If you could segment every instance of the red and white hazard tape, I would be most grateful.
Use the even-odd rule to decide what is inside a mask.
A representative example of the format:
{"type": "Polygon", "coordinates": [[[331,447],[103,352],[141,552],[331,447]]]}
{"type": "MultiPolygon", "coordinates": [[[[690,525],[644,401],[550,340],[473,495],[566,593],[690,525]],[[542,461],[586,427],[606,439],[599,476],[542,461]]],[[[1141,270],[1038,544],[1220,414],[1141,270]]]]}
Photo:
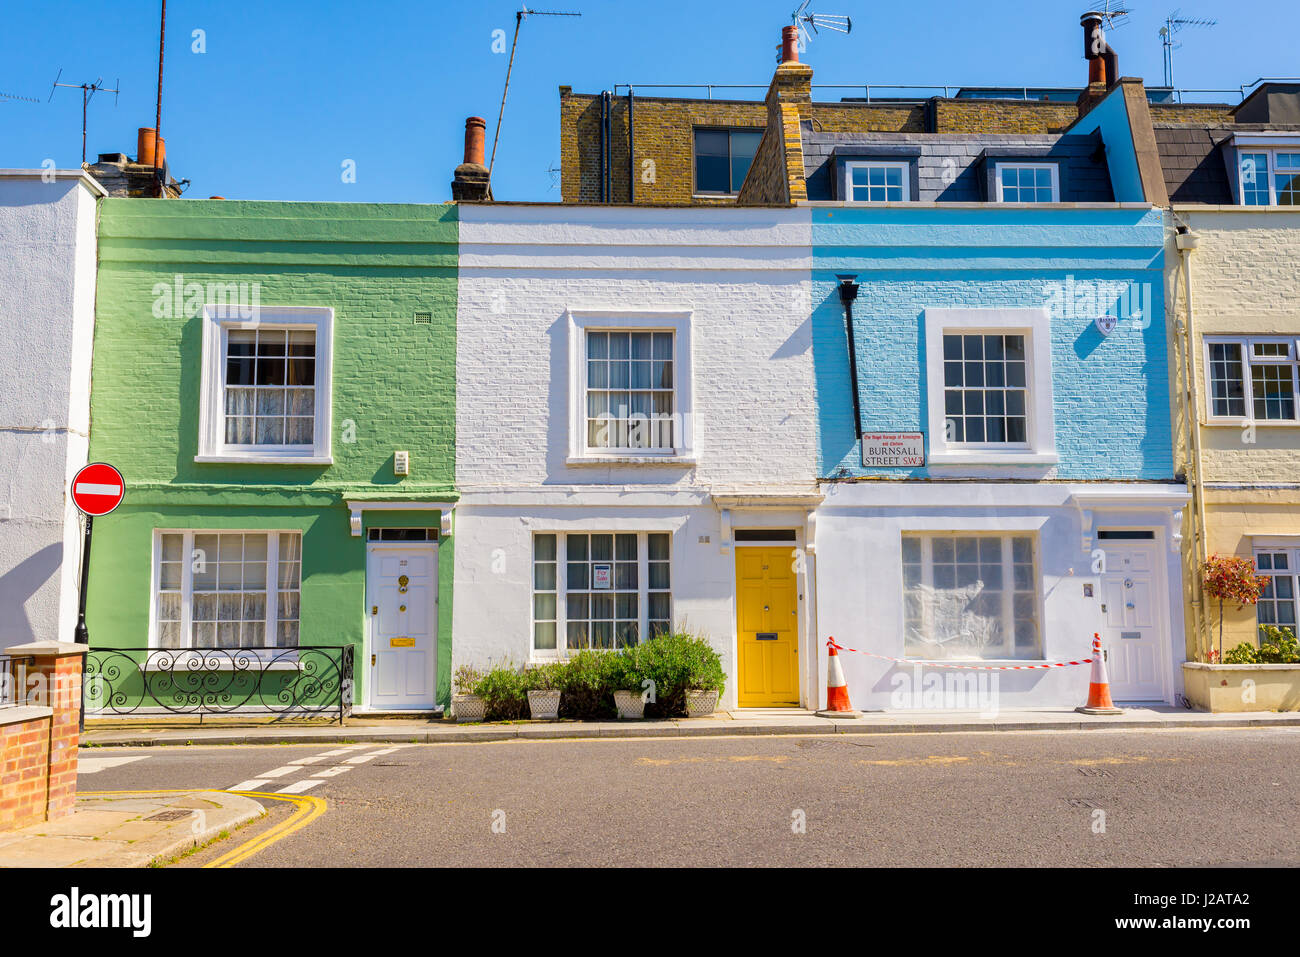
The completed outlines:
{"type": "MultiPolygon", "coordinates": [[[[1094,658],[1087,658],[1078,660],[1018,665],[992,666],[955,664],[950,664],[940,661],[922,661],[886,656],[840,645],[832,637],[828,637],[827,645],[839,651],[850,651],[866,656],[888,661],[934,668],[946,668],[966,670],[992,670],[996,671],[1013,670],[1035,670],[1091,664],[1094,658]]],[[[1098,643],[1094,641],[1094,655],[1098,643]]]]}

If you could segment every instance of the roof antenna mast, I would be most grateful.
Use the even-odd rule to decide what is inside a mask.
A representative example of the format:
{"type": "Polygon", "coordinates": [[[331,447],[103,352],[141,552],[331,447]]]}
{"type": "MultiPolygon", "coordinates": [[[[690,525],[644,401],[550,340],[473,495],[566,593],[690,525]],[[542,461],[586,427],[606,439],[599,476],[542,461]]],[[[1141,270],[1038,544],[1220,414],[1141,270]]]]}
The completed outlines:
{"type": "Polygon", "coordinates": [[[521,5],[521,9],[515,13],[516,22],[504,88],[488,171],[490,180],[500,135],[500,131],[518,39],[521,25],[525,18],[531,16],[550,16],[581,17],[581,12],[565,12],[530,10],[525,5],[521,5]]]}
{"type": "Polygon", "coordinates": [[[791,22],[798,29],[801,49],[806,47],[807,43],[811,41],[812,35],[820,32],[819,28],[845,34],[851,33],[852,25],[851,18],[847,16],[818,14],[807,10],[810,0],[804,0],[792,13],[791,22]]]}
{"type": "Polygon", "coordinates": [[[1174,10],[1168,16],[1159,32],[1162,41],[1164,65],[1164,86],[1171,88],[1173,84],[1173,51],[1183,45],[1174,40],[1175,35],[1186,27],[1213,27],[1218,22],[1213,19],[1181,16],[1179,10],[1174,10]]]}
{"type": "Polygon", "coordinates": [[[115,93],[114,105],[116,106],[119,92],[119,88],[107,88],[103,83],[102,76],[91,83],[75,84],[66,84],[59,82],[62,72],[61,67],[52,86],[47,103],[51,100],[58,87],[81,89],[83,97],[82,124],[82,165],[86,163],[87,117],[87,110],[89,102],[95,93],[100,91],[115,93]]]}

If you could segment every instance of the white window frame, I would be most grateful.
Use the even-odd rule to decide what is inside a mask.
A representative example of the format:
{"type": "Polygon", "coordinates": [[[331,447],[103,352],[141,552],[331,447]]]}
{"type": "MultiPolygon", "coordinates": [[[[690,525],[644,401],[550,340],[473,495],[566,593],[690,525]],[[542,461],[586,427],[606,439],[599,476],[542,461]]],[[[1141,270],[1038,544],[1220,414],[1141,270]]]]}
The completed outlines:
{"type": "Polygon", "coordinates": [[[928,465],[1051,465],[1059,462],[1055,444],[1050,318],[1046,308],[988,309],[964,309],[930,308],[925,310],[926,364],[929,444],[928,465]],[[1018,334],[1026,337],[1026,386],[1029,393],[1026,403],[1026,441],[1023,445],[948,443],[947,438],[944,394],[943,335],[950,334],[1018,334]]]}
{"type": "MultiPolygon", "coordinates": [[[[1002,656],[950,658],[938,659],[906,655],[906,626],[904,630],[904,658],[910,662],[965,660],[987,662],[1032,662],[1046,660],[1045,643],[1044,594],[1041,547],[1038,535],[1027,531],[971,530],[942,531],[934,530],[903,530],[900,535],[900,572],[902,571],[901,552],[902,538],[916,538],[921,540],[922,553],[921,558],[922,584],[933,589],[933,543],[935,539],[982,538],[996,538],[1002,541],[1001,567],[1004,585],[1010,586],[1002,589],[1003,621],[1011,624],[1009,640],[1013,652],[1015,646],[1014,623],[1014,602],[1015,598],[1013,549],[1012,542],[1013,538],[1026,538],[1030,540],[1033,564],[1033,592],[1038,644],[1037,657],[1021,658],[1002,656]]],[[[908,589],[903,575],[903,602],[907,599],[908,589]]],[[[923,617],[928,621],[930,614],[923,608],[923,617]]]]}
{"type": "Polygon", "coordinates": [[[572,466],[613,464],[668,465],[695,465],[696,455],[693,408],[692,311],[652,311],[566,310],[568,330],[568,354],[569,446],[566,464],[572,466]],[[666,450],[588,448],[587,443],[586,411],[587,407],[587,335],[588,331],[635,332],[673,332],[675,448],[666,450]]]}
{"type": "MultiPolygon", "coordinates": [[[[529,621],[528,636],[530,660],[537,661],[563,660],[571,654],[567,644],[567,596],[568,592],[567,557],[567,535],[637,535],[637,547],[638,645],[649,640],[649,560],[648,537],[653,534],[666,535],[669,542],[669,626],[674,622],[674,595],[677,585],[675,568],[679,565],[673,553],[677,535],[669,528],[625,529],[575,527],[534,530],[529,537],[529,621]],[[554,536],[556,543],[556,570],[555,605],[556,648],[539,650],[536,646],[536,604],[533,596],[552,592],[537,589],[535,575],[535,540],[540,535],[554,536]]],[[[657,594],[665,589],[653,589],[657,594]]]]}
{"type": "Polygon", "coordinates": [[[1049,169],[1051,176],[1051,198],[1048,202],[1060,202],[1059,169],[1059,164],[1051,162],[1001,161],[994,164],[994,177],[997,203],[1008,202],[1003,197],[1002,169],[1006,167],[1020,169],[1049,169]]]}
{"type": "Polygon", "coordinates": [[[1204,393],[1204,424],[1239,427],[1245,424],[1266,427],[1300,427],[1300,336],[1239,336],[1207,335],[1202,337],[1202,349],[1204,393]],[[1239,345],[1242,353],[1243,385],[1246,415],[1242,416],[1222,416],[1214,413],[1211,373],[1211,347],[1217,344],[1239,345]],[[1288,419],[1260,419],[1255,417],[1252,366],[1255,361],[1262,365],[1290,365],[1292,370],[1293,402],[1295,417],[1288,419]],[[1286,359],[1278,358],[1273,360],[1255,359],[1254,348],[1256,344],[1287,345],[1289,354],[1286,359]]]}
{"type": "Polygon", "coordinates": [[[295,307],[259,306],[253,318],[231,317],[227,307],[208,305],[202,311],[202,340],[198,451],[194,461],[201,463],[227,463],[332,465],[332,335],[334,311],[331,307],[295,307]],[[227,337],[230,330],[298,330],[309,329],[315,332],[315,420],[312,447],[288,446],[232,446],[225,443],[225,393],[227,337]]]}
{"type": "MultiPolygon", "coordinates": [[[[1277,162],[1277,154],[1300,154],[1300,140],[1287,144],[1274,142],[1266,144],[1254,144],[1237,137],[1234,140],[1236,151],[1236,194],[1237,204],[1251,208],[1266,208],[1259,204],[1248,204],[1244,203],[1245,187],[1242,154],[1264,154],[1266,158],[1266,168],[1263,172],[1267,186],[1268,198],[1267,207],[1278,207],[1275,175],[1279,173],[1289,173],[1300,174],[1300,166],[1279,166],[1277,162]]],[[[1292,206],[1282,208],[1297,208],[1292,206]]]]}
{"type": "Polygon", "coordinates": [[[267,647],[292,651],[301,646],[302,583],[301,549],[298,587],[299,601],[299,646],[278,646],[278,602],[279,536],[283,534],[304,535],[301,528],[155,528],[153,537],[148,644],[151,651],[209,653],[238,653],[241,648],[196,648],[193,644],[192,616],[194,536],[199,535],[263,535],[267,537],[266,616],[264,620],[264,636],[267,647]],[[159,590],[161,583],[162,542],[163,535],[182,535],[182,581],[181,585],[182,631],[190,644],[173,649],[160,646],[158,611],[159,590]]]}
{"type": "MultiPolygon", "coordinates": [[[[1290,577],[1292,581],[1292,604],[1298,620],[1296,624],[1287,625],[1279,623],[1278,627],[1290,628],[1300,636],[1300,541],[1293,539],[1288,542],[1271,544],[1265,539],[1256,539],[1252,544],[1252,558],[1255,563],[1257,575],[1275,577],[1272,570],[1263,571],[1259,570],[1259,557],[1261,553],[1286,553],[1289,566],[1284,577],[1290,577]]],[[[1257,609],[1256,614],[1256,642],[1260,642],[1262,638],[1259,631],[1260,623],[1257,609]]]]}
{"type": "Polygon", "coordinates": [[[868,160],[848,160],[844,162],[845,175],[845,201],[854,204],[870,204],[884,202],[907,202],[911,200],[911,163],[906,161],[868,160]],[[900,200],[859,200],[854,198],[853,171],[858,168],[901,169],[902,194],[900,200]]]}

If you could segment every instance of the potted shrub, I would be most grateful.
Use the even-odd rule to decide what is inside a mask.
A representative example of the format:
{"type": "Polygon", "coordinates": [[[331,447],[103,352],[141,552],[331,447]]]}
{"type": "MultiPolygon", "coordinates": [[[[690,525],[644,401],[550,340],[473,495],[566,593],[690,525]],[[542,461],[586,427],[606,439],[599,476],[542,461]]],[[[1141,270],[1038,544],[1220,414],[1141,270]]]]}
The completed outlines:
{"type": "Polygon", "coordinates": [[[1239,610],[1247,605],[1255,605],[1268,581],[1266,577],[1257,575],[1254,562],[1249,559],[1232,556],[1213,555],[1204,562],[1202,569],[1204,591],[1208,597],[1217,599],[1219,604],[1219,647],[1215,656],[1211,660],[1223,661],[1223,607],[1225,600],[1236,603],[1239,610]]]}
{"type": "Polygon", "coordinates": [[[480,677],[473,690],[474,694],[482,699],[484,707],[484,720],[497,721],[510,721],[523,719],[528,716],[527,679],[523,669],[508,661],[492,667],[480,677]]]}
{"type": "Polygon", "coordinates": [[[637,660],[637,646],[622,649],[610,657],[614,691],[614,699],[619,719],[643,719],[646,702],[642,686],[643,676],[637,660]]]}
{"type": "Polygon", "coordinates": [[[462,665],[456,669],[453,678],[454,692],[452,698],[452,712],[457,722],[480,721],[484,720],[486,709],[484,699],[475,693],[479,683],[483,677],[482,673],[468,665],[462,665]]]}
{"type": "Polygon", "coordinates": [[[561,697],[561,682],[563,678],[563,665],[559,663],[548,663],[531,669],[526,673],[525,680],[529,713],[534,720],[558,720],[561,697]]]}

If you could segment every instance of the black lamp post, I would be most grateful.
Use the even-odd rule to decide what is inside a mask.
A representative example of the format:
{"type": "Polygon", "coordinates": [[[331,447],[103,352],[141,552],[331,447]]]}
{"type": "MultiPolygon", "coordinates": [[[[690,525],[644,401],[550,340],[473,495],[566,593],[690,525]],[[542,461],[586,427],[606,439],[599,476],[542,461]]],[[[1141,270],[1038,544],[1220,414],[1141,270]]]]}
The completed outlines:
{"type": "Polygon", "coordinates": [[[854,415],[855,438],[860,440],[862,435],[859,390],[856,356],[856,346],[854,333],[852,308],[860,287],[855,281],[857,274],[837,274],[839,299],[844,307],[850,367],[851,391],[854,415]]]}

